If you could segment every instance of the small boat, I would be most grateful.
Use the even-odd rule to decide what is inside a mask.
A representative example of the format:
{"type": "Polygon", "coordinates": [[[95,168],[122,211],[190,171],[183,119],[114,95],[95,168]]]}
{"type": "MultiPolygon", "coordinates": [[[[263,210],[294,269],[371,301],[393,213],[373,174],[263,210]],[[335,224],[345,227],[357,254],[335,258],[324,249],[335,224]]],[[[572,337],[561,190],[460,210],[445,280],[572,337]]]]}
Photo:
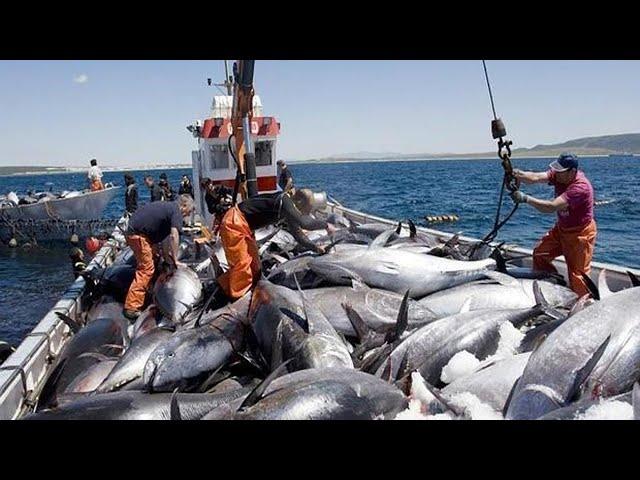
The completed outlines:
{"type": "Polygon", "coordinates": [[[99,228],[105,223],[102,217],[102,213],[121,187],[115,186],[109,186],[103,190],[71,192],[58,197],[54,195],[43,195],[36,203],[16,205],[6,201],[0,208],[0,239],[6,242],[13,238],[23,237],[30,240],[34,238],[38,240],[61,240],[68,239],[72,232],[82,236],[99,228]]]}

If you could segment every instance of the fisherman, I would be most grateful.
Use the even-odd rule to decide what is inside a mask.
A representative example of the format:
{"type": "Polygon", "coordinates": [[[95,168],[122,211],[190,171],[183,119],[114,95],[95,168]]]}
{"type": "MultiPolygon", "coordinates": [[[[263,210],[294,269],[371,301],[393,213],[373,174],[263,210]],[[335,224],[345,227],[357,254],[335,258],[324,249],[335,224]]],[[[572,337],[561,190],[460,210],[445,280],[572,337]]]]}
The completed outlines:
{"type": "Polygon", "coordinates": [[[164,200],[169,201],[173,201],[175,195],[173,190],[168,182],[167,176],[164,172],[159,175],[160,180],[158,184],[160,188],[162,188],[164,195],[164,200]]]}
{"type": "Polygon", "coordinates": [[[180,195],[185,194],[189,195],[193,198],[194,198],[193,191],[193,187],[191,181],[187,175],[183,175],[182,178],[179,189],[179,193],[180,195]]]}
{"type": "Polygon", "coordinates": [[[102,190],[105,188],[101,179],[102,179],[103,175],[100,168],[97,165],[97,159],[91,159],[87,177],[90,183],[90,191],[97,191],[102,190]]]}
{"type": "Polygon", "coordinates": [[[126,234],[126,241],[131,248],[136,259],[136,273],[126,297],[123,313],[126,318],[134,320],[138,317],[145,302],[145,297],[155,271],[154,258],[154,251],[158,251],[161,247],[163,258],[170,268],[185,265],[178,261],[179,235],[182,229],[183,219],[191,214],[194,208],[194,200],[187,195],[180,195],[177,202],[155,202],[141,206],[131,217],[126,234]]]}
{"type": "Polygon", "coordinates": [[[124,175],[124,179],[126,187],[125,194],[125,211],[129,216],[135,212],[138,206],[138,193],[136,184],[135,179],[132,175],[128,173],[124,175]]]}
{"type": "Polygon", "coordinates": [[[333,235],[335,227],[327,222],[315,219],[308,215],[302,214],[296,204],[304,211],[310,212],[310,197],[303,193],[294,200],[288,195],[282,193],[260,194],[243,201],[236,206],[232,206],[232,190],[222,185],[214,185],[210,179],[203,179],[203,188],[206,192],[205,199],[210,213],[216,217],[213,225],[217,225],[229,268],[227,272],[221,273],[219,266],[214,266],[217,270],[217,280],[227,300],[234,301],[246,294],[260,278],[261,266],[254,234],[254,230],[283,221],[295,238],[304,248],[323,254],[325,248],[317,246],[307,238],[302,229],[311,230],[326,229],[329,235],[333,235]]]}
{"type": "Polygon", "coordinates": [[[155,183],[154,179],[151,175],[147,175],[144,179],[145,185],[149,188],[150,192],[151,202],[161,201],[165,200],[164,192],[162,188],[155,183]]]}
{"type": "Polygon", "coordinates": [[[81,272],[85,270],[87,266],[84,260],[84,253],[79,247],[75,247],[70,250],[69,258],[70,257],[72,261],[74,277],[77,278],[79,277],[81,272]]]}
{"type": "Polygon", "coordinates": [[[293,182],[293,177],[285,162],[281,159],[277,161],[277,165],[280,172],[279,174],[278,183],[283,192],[288,192],[292,191],[294,187],[293,182]]]}
{"type": "Polygon", "coordinates": [[[558,273],[551,261],[563,254],[566,261],[571,289],[580,296],[590,293],[581,275],[590,273],[597,232],[596,223],[594,219],[594,192],[591,184],[583,172],[578,169],[578,160],[575,155],[563,152],[550,166],[547,172],[533,172],[514,170],[515,177],[527,184],[546,183],[555,187],[555,199],[550,201],[537,199],[518,190],[511,194],[515,203],[528,203],[542,213],[550,213],[557,212],[557,223],[539,242],[533,252],[533,270],[558,273]]]}

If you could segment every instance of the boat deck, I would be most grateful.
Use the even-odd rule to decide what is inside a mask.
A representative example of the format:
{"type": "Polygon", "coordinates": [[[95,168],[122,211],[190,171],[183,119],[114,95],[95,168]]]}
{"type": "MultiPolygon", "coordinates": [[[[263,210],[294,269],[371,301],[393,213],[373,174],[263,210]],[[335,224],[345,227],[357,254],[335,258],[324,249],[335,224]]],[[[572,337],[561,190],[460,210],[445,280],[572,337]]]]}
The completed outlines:
{"type": "MultiPolygon", "coordinates": [[[[81,276],[69,288],[61,298],[28,335],[13,354],[0,366],[0,419],[16,419],[29,412],[35,403],[46,378],[49,369],[57,355],[72,335],[69,327],[56,316],[54,312],[60,312],[76,320],[87,307],[85,281],[81,276]]],[[[605,263],[593,262],[591,276],[595,282],[602,271],[606,270],[608,285],[613,292],[632,286],[626,271],[630,271],[640,277],[640,270],[605,263]]],[[[120,229],[116,227],[113,232],[114,239],[103,246],[90,263],[88,268],[104,267],[112,263],[120,247],[125,241],[120,229]]],[[[329,202],[326,209],[322,214],[339,213],[350,219],[360,223],[383,223],[394,227],[398,222],[342,207],[339,203],[329,202]]],[[[516,258],[513,264],[525,267],[530,266],[532,251],[514,246],[503,246],[506,258],[516,258]]],[[[445,242],[455,234],[418,226],[418,230],[435,236],[445,242]]],[[[566,276],[566,267],[563,257],[554,262],[559,271],[566,276]]],[[[480,239],[460,236],[460,244],[476,243],[480,239]]]]}

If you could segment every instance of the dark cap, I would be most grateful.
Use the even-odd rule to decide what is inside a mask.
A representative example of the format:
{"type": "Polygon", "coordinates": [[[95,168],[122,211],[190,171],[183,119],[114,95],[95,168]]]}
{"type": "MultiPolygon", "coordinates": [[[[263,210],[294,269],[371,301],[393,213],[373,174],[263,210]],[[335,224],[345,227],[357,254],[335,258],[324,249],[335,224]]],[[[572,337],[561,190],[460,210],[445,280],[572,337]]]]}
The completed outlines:
{"type": "Polygon", "coordinates": [[[578,169],[578,159],[575,155],[568,153],[562,153],[555,161],[550,164],[550,168],[557,172],[563,172],[572,169],[578,169]]]}
{"type": "Polygon", "coordinates": [[[167,178],[167,177],[166,173],[161,173],[159,176],[159,178],[166,180],[167,178]]]}
{"type": "Polygon", "coordinates": [[[284,161],[280,159],[281,160],[279,160],[275,163],[278,165],[284,165],[285,163],[284,161]]]}

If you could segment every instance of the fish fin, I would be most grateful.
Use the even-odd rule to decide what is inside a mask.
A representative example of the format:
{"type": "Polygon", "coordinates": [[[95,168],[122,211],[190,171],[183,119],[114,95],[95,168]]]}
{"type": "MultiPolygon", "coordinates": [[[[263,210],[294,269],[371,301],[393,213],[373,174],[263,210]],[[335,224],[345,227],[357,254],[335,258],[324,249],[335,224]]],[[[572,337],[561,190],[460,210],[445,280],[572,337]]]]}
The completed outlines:
{"type": "Polygon", "coordinates": [[[512,287],[519,286],[520,282],[515,278],[505,273],[497,271],[487,271],[482,274],[489,279],[494,281],[502,285],[512,287]]]}
{"type": "Polygon", "coordinates": [[[381,375],[381,379],[387,381],[387,382],[391,382],[392,376],[392,359],[389,357],[384,369],[381,375]]]}
{"type": "Polygon", "coordinates": [[[359,340],[362,341],[366,338],[368,334],[372,332],[371,328],[367,325],[359,314],[354,310],[350,304],[346,303],[341,304],[347,315],[347,316],[357,335],[359,340]]]}
{"type": "Polygon", "coordinates": [[[471,304],[473,300],[473,297],[468,297],[464,302],[460,309],[461,310],[457,313],[466,313],[470,311],[471,309],[471,304]]]}
{"type": "Polygon", "coordinates": [[[177,421],[183,420],[180,411],[179,404],[177,396],[179,388],[176,388],[173,392],[171,397],[170,406],[170,420],[179,420],[177,421]]]}
{"type": "Polygon", "coordinates": [[[548,303],[543,294],[540,285],[539,281],[535,280],[533,282],[533,292],[536,305],[534,308],[541,310],[545,314],[555,320],[559,320],[566,319],[567,315],[561,312],[548,303]]]}
{"type": "MultiPolygon", "coordinates": [[[[509,405],[511,401],[516,390],[518,384],[522,376],[520,376],[514,383],[508,395],[502,410],[502,416],[505,417],[507,413],[509,405]]],[[[536,348],[537,350],[537,345],[536,348]]]]}
{"type": "Polygon", "coordinates": [[[598,276],[598,290],[602,299],[613,294],[608,285],[606,278],[606,269],[602,269],[598,276]]]}
{"type": "Polygon", "coordinates": [[[412,220],[410,219],[407,220],[407,221],[409,225],[410,234],[410,238],[413,239],[417,236],[417,230],[416,226],[412,220]]]}
{"type": "Polygon", "coordinates": [[[369,244],[368,249],[374,249],[380,247],[384,247],[389,240],[391,236],[397,232],[397,229],[390,229],[385,231],[380,234],[369,244]]]}
{"type": "Polygon", "coordinates": [[[93,358],[99,360],[99,361],[112,360],[112,357],[109,357],[105,355],[101,354],[97,352],[85,352],[75,357],[78,358],[84,358],[82,357],[93,358]]]}
{"type": "Polygon", "coordinates": [[[457,233],[454,235],[448,240],[443,244],[442,248],[445,249],[450,248],[454,248],[459,242],[459,233],[457,233]]]}
{"type": "Polygon", "coordinates": [[[223,375],[222,380],[219,380],[214,383],[214,379],[217,380],[216,377],[221,370],[226,366],[226,364],[222,364],[210,375],[207,378],[200,386],[199,391],[204,393],[216,384],[230,376],[228,371],[226,376],[223,375]]]}
{"type": "MultiPolygon", "coordinates": [[[[251,327],[247,326],[245,329],[245,338],[247,349],[251,359],[255,361],[262,373],[268,372],[268,368],[267,363],[260,349],[258,340],[255,333],[251,327]]],[[[246,359],[245,357],[241,356],[241,358],[246,359]]]]}
{"type": "Polygon", "coordinates": [[[506,260],[503,255],[501,251],[499,246],[494,248],[489,257],[496,261],[496,271],[507,274],[506,260]]]}
{"type": "Polygon", "coordinates": [[[567,398],[571,401],[577,397],[583,385],[604,353],[611,339],[611,335],[609,335],[601,345],[596,350],[583,366],[576,371],[574,382],[567,398]]]}
{"type": "Polygon", "coordinates": [[[403,222],[399,221],[397,226],[395,230],[395,233],[399,235],[401,233],[402,227],[402,223],[403,222]]]}
{"type": "Polygon", "coordinates": [[[213,291],[205,303],[197,318],[195,322],[194,327],[198,327],[200,326],[200,322],[203,315],[218,292],[220,288],[219,284],[218,284],[213,291]]]}
{"type": "Polygon", "coordinates": [[[396,329],[390,334],[388,339],[389,343],[393,342],[401,338],[401,336],[408,327],[408,303],[409,299],[410,289],[408,289],[403,297],[399,310],[396,322],[396,329]]]}
{"type": "Polygon", "coordinates": [[[571,308],[568,315],[570,317],[589,306],[590,302],[593,302],[593,299],[590,294],[585,294],[577,300],[571,308]]]}
{"type": "Polygon", "coordinates": [[[115,349],[123,351],[125,350],[125,347],[123,345],[113,344],[104,344],[99,347],[100,350],[113,349],[115,349]]]}
{"type": "Polygon", "coordinates": [[[82,327],[82,325],[68,316],[63,314],[60,312],[54,312],[58,318],[64,322],[70,329],[74,334],[78,332],[82,327]]]}
{"type": "Polygon", "coordinates": [[[286,370],[286,366],[294,359],[289,359],[282,363],[265,378],[245,399],[238,409],[238,411],[243,411],[257,403],[263,396],[268,386],[286,370]]]}
{"type": "Polygon", "coordinates": [[[599,290],[598,288],[589,276],[583,272],[581,274],[582,278],[585,283],[587,288],[591,294],[591,295],[595,300],[599,300],[601,299],[599,290]]]}
{"type": "Polygon", "coordinates": [[[626,272],[630,279],[633,287],[637,287],[640,286],[640,278],[639,278],[632,272],[627,270],[627,272],[626,272]]]}
{"type": "MultiPolygon", "coordinates": [[[[448,410],[452,412],[455,416],[460,417],[464,417],[466,412],[462,409],[454,405],[444,397],[436,387],[432,385],[423,378],[422,380],[425,387],[436,399],[439,402],[448,410]]],[[[411,376],[409,373],[409,377],[411,376]]]]}
{"type": "Polygon", "coordinates": [[[282,307],[279,310],[286,316],[292,320],[308,334],[310,333],[310,329],[309,324],[307,319],[302,317],[296,313],[286,308],[282,307]]]}

